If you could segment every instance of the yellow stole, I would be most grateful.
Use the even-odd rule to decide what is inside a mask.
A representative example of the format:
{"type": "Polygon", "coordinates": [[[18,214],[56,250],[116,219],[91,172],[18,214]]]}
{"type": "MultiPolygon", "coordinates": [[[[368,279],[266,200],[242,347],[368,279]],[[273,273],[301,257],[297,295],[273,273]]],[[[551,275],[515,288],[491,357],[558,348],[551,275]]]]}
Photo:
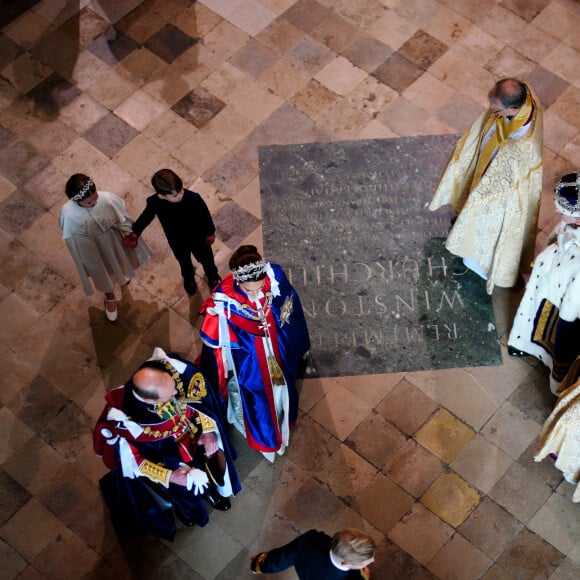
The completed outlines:
{"type": "Polygon", "coordinates": [[[508,122],[505,117],[496,114],[492,114],[482,129],[482,135],[484,138],[495,124],[495,130],[480,152],[472,181],[472,188],[478,184],[488,165],[496,149],[502,145],[511,135],[522,127],[529,119],[533,109],[533,101],[529,91],[525,102],[516,115],[508,122]]]}

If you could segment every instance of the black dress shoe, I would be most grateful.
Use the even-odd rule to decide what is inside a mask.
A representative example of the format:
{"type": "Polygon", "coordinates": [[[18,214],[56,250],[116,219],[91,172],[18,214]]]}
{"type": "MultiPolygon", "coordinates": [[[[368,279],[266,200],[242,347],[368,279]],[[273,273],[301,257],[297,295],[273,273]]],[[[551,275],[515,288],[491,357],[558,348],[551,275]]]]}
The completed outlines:
{"type": "Polygon", "coordinates": [[[517,349],[509,345],[508,345],[507,349],[510,356],[517,357],[524,357],[529,356],[529,354],[523,351],[517,349]]]}
{"type": "Polygon", "coordinates": [[[231,503],[229,499],[221,496],[215,486],[210,486],[203,495],[204,499],[215,509],[222,511],[228,511],[231,507],[231,503]]]}
{"type": "Polygon", "coordinates": [[[191,295],[194,295],[197,291],[197,285],[195,281],[196,280],[184,280],[184,288],[187,293],[191,295]]]}

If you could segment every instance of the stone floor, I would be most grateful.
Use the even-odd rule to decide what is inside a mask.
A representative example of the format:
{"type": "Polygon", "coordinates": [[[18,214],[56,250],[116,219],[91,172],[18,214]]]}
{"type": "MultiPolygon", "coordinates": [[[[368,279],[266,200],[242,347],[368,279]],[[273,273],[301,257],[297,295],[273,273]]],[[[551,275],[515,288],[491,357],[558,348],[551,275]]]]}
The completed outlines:
{"type": "Polygon", "coordinates": [[[59,232],[58,219],[66,179],[74,172],[90,172],[99,187],[122,194],[133,216],[142,209],[153,170],[169,165],[205,198],[220,227],[215,255],[223,272],[232,249],[242,240],[261,245],[257,145],[458,133],[485,107],[488,89],[501,76],[518,76],[532,83],[545,107],[545,173],[538,250],[554,222],[552,188],[558,174],[580,167],[580,4],[574,0],[319,0],[1,0],[0,5],[0,336],[3,376],[0,397],[0,522],[2,578],[246,578],[249,554],[286,541],[312,526],[329,531],[352,524],[368,531],[380,545],[373,577],[412,579],[580,578],[580,507],[571,503],[571,488],[549,462],[533,462],[535,438],[553,403],[544,369],[532,360],[513,360],[505,355],[506,334],[522,291],[495,291],[494,306],[502,343],[503,365],[497,366],[304,381],[300,416],[287,456],[271,465],[237,441],[244,487],[229,513],[213,513],[208,527],[181,531],[172,544],[152,538],[120,542],[114,535],[96,483],[104,471],[91,449],[91,429],[107,390],[123,382],[156,344],[194,357],[199,350],[197,309],[202,297],[184,296],[176,264],[156,223],[144,234],[156,255],[146,270],[123,291],[118,324],[106,322],[100,296],[86,298],[59,232]]]}

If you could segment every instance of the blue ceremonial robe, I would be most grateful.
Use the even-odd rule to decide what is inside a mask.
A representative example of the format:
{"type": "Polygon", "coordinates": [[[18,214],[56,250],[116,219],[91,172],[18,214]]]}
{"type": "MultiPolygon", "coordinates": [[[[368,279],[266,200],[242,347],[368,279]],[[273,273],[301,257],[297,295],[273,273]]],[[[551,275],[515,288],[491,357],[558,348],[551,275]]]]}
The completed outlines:
{"type": "Polygon", "coordinates": [[[215,399],[215,394],[198,368],[178,355],[172,353],[169,358],[179,360],[186,365],[184,372],[174,374],[178,395],[175,401],[164,404],[159,411],[156,405],[142,401],[133,394],[132,381],[107,393],[105,398],[107,402],[93,433],[95,451],[112,471],[101,479],[101,488],[109,506],[114,523],[118,530],[128,534],[149,531],[164,538],[173,539],[176,530],[173,512],[186,524],[204,526],[210,518],[200,496],[182,486],[163,482],[152,477],[150,470],[137,471],[146,461],[162,474],[166,470],[174,470],[184,463],[207,471],[205,456],[199,449],[196,436],[187,425],[193,424],[200,435],[203,429],[201,415],[213,422],[218,432],[227,466],[226,481],[223,488],[234,494],[241,490],[241,484],[233,461],[236,456],[223,425],[220,402],[215,399]],[[111,409],[119,410],[133,423],[142,428],[143,432],[137,435],[131,432],[128,424],[108,417],[111,409]],[[125,470],[134,459],[135,473],[128,475],[125,470]],[[134,458],[127,462],[127,451],[134,458]],[[175,412],[178,405],[181,412],[175,412]]]}
{"type": "Polygon", "coordinates": [[[303,310],[298,296],[279,265],[274,264],[269,267],[259,303],[262,310],[261,315],[256,303],[251,300],[235,282],[231,274],[227,276],[203,305],[201,311],[205,316],[200,332],[203,343],[201,365],[213,384],[219,385],[220,394],[226,404],[234,388],[239,395],[242,409],[244,434],[250,447],[262,452],[275,452],[287,443],[286,426],[292,427],[298,415],[298,396],[296,381],[300,364],[310,347],[309,335],[303,310]],[[283,425],[279,421],[275,389],[287,389],[288,414],[283,425]]]}

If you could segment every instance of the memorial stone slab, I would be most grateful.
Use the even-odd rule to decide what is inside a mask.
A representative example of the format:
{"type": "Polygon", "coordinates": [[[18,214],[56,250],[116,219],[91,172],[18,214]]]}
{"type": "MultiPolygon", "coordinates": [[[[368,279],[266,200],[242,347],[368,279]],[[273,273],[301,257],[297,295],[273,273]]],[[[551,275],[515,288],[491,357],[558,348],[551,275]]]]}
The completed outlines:
{"type": "Polygon", "coordinates": [[[265,258],[281,265],[300,296],[310,330],[315,374],[326,377],[501,364],[501,357],[491,299],[486,293],[484,281],[463,266],[461,259],[450,254],[443,245],[454,213],[450,207],[432,213],[426,208],[457,136],[433,136],[260,147],[260,180],[265,258]]]}

